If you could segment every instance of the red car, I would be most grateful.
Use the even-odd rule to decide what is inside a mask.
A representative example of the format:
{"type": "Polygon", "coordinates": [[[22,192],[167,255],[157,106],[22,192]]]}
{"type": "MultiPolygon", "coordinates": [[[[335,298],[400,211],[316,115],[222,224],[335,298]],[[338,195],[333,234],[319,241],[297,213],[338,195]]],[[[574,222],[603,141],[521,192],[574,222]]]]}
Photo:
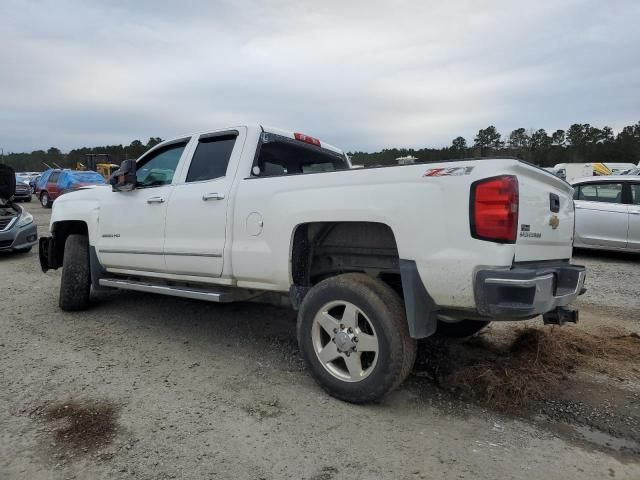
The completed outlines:
{"type": "Polygon", "coordinates": [[[106,184],[105,180],[101,175],[94,171],[78,171],[70,170],[50,169],[43,173],[36,186],[36,195],[43,207],[50,208],[56,198],[64,193],[89,185],[93,185],[106,184]]]}

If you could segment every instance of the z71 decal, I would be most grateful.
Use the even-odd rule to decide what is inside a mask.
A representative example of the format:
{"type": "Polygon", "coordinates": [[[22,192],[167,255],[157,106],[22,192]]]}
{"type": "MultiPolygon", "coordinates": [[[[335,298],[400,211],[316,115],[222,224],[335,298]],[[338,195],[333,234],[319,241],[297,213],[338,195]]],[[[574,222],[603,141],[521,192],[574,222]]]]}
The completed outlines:
{"type": "Polygon", "coordinates": [[[435,168],[427,170],[423,176],[426,177],[454,176],[469,175],[475,167],[472,166],[466,166],[468,167],[463,167],[435,168]]]}

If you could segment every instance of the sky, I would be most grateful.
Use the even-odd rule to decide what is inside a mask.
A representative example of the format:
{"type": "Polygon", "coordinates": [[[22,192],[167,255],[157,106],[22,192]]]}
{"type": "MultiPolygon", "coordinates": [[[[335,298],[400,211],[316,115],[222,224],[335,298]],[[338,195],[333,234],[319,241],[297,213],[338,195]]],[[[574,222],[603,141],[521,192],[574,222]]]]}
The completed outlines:
{"type": "Polygon", "coordinates": [[[54,147],[67,151],[75,147],[130,143],[134,139],[165,138],[248,123],[259,123],[309,134],[349,151],[372,151],[393,147],[421,148],[447,146],[460,134],[471,144],[478,129],[494,124],[504,136],[516,128],[566,129],[572,122],[612,127],[615,131],[640,120],[640,0],[538,0],[362,1],[256,1],[72,0],[38,1],[0,0],[0,148],[9,153],[54,147]]]}

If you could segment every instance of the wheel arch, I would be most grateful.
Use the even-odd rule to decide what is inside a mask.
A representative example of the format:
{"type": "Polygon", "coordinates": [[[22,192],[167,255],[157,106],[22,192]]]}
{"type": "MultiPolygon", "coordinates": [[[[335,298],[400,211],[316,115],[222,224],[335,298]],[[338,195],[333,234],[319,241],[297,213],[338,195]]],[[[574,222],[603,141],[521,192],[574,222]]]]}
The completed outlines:
{"type": "Polygon", "coordinates": [[[410,333],[413,338],[425,338],[436,332],[438,308],[422,282],[415,261],[401,258],[399,253],[395,234],[389,225],[379,222],[348,222],[310,222],[297,225],[291,236],[290,257],[290,299],[294,308],[298,309],[307,292],[316,284],[329,277],[346,273],[362,273],[386,283],[403,299],[410,333]]]}
{"type": "Polygon", "coordinates": [[[366,273],[373,276],[377,273],[399,273],[399,256],[395,234],[390,226],[382,222],[362,221],[329,221],[325,222],[308,222],[297,224],[291,235],[289,255],[291,284],[305,287],[309,287],[328,277],[342,273],[357,272],[366,273]]]}
{"type": "Polygon", "coordinates": [[[64,220],[55,222],[51,226],[51,230],[53,241],[49,253],[49,262],[50,268],[58,268],[63,265],[65,243],[69,235],[78,234],[89,236],[89,231],[87,223],[82,220],[64,220]]]}

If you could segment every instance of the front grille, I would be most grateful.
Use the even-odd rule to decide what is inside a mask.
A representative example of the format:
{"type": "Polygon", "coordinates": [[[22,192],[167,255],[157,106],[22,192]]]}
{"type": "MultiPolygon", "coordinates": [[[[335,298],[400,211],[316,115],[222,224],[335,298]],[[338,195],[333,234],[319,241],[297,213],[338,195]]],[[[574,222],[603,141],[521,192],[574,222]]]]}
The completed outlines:
{"type": "Polygon", "coordinates": [[[25,194],[30,192],[30,188],[28,186],[20,185],[19,186],[17,185],[15,190],[16,194],[25,194]]]}
{"type": "Polygon", "coordinates": [[[13,240],[6,240],[4,241],[0,241],[0,248],[6,248],[11,246],[13,242],[13,240]]]}
{"type": "Polygon", "coordinates": [[[0,231],[4,231],[13,221],[15,217],[8,217],[3,218],[0,218],[0,231]]]}

